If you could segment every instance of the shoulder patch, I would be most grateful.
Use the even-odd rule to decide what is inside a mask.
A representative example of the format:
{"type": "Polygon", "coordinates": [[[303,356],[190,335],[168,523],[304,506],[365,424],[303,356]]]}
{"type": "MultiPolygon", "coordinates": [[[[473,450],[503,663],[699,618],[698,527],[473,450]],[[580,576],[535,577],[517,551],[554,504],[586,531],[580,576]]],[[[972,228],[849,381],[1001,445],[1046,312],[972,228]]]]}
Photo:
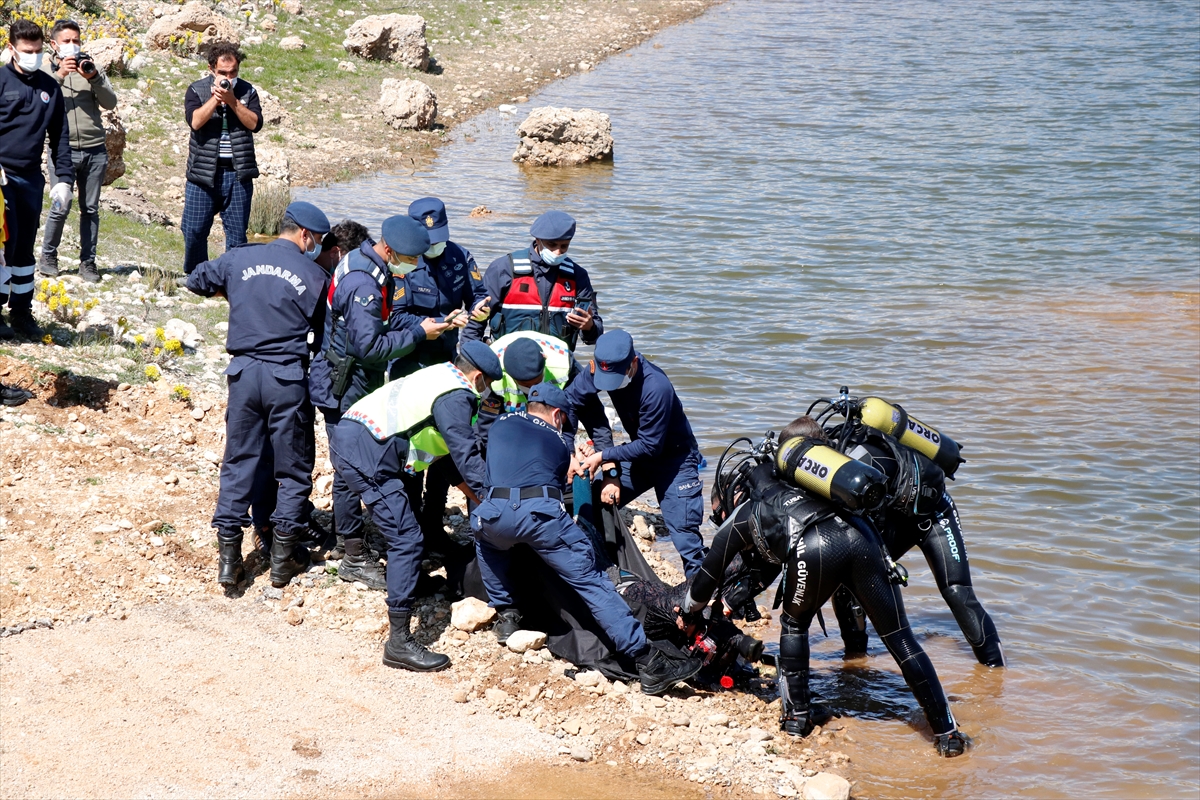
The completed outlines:
{"type": "Polygon", "coordinates": [[[362,305],[363,307],[367,307],[377,299],[372,295],[364,296],[355,295],[353,299],[355,303],[362,305]]]}
{"type": "Polygon", "coordinates": [[[398,301],[405,297],[406,291],[405,287],[402,286],[397,288],[394,294],[393,299],[394,301],[398,301]]]}
{"type": "Polygon", "coordinates": [[[472,279],[477,280],[477,281],[482,280],[481,275],[477,270],[472,270],[470,273],[472,279]]]}

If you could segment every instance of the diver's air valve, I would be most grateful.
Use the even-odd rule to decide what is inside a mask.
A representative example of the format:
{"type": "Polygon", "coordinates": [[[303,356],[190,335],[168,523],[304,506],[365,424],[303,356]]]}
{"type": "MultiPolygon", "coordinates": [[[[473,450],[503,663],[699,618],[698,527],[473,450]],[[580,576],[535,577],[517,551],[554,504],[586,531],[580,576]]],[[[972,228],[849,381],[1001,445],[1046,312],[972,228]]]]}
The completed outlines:
{"type": "Polygon", "coordinates": [[[866,397],[859,402],[860,416],[863,423],[897,439],[901,444],[923,454],[941,468],[947,477],[953,477],[959,465],[965,461],[960,455],[960,447],[955,441],[908,414],[903,408],[876,397],[866,397]]]}
{"type": "Polygon", "coordinates": [[[775,456],[775,465],[785,479],[819,496],[839,503],[848,510],[854,512],[874,509],[880,506],[886,497],[886,478],[879,470],[862,462],[850,458],[809,438],[797,437],[780,444],[775,456]]]}

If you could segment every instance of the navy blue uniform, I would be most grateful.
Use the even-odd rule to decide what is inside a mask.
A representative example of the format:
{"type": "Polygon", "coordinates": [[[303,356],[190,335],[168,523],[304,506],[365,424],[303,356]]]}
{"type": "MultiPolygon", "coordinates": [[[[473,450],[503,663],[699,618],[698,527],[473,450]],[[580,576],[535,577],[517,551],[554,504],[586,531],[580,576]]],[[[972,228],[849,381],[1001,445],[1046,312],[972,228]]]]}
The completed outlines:
{"type": "Polygon", "coordinates": [[[567,395],[604,459],[621,464],[621,506],[625,505],[649,489],[654,489],[668,530],[689,578],[699,568],[704,555],[703,540],[698,532],[705,512],[699,468],[701,458],[698,445],[679,399],[667,375],[639,354],[637,371],[628,386],[607,393],[631,441],[614,447],[611,428],[601,406],[590,370],[584,370],[566,389],[567,395]]]}
{"type": "Polygon", "coordinates": [[[502,416],[491,428],[487,458],[489,495],[472,514],[471,523],[474,529],[481,576],[493,607],[513,606],[512,587],[509,571],[511,547],[526,543],[581,596],[595,619],[621,653],[635,657],[645,652],[648,646],[645,633],[607,576],[597,568],[592,543],[566,512],[561,499],[571,451],[558,430],[542,420],[523,412],[502,416]]]}
{"type": "MultiPolygon", "coordinates": [[[[331,457],[338,473],[342,475],[351,491],[365,502],[387,545],[387,606],[394,611],[409,611],[412,607],[422,553],[422,533],[412,510],[402,479],[410,443],[398,435],[378,441],[363,424],[348,417],[332,427],[330,438],[331,457]]],[[[452,459],[468,485],[478,496],[483,492],[486,473],[471,423],[477,409],[477,398],[467,389],[449,392],[436,399],[431,407],[434,424],[443,436],[452,459]]]]}
{"type": "Polygon", "coordinates": [[[307,529],[315,450],[313,435],[313,407],[309,398],[306,372],[309,362],[309,335],[323,325],[326,273],[288,240],[280,239],[268,244],[234,248],[215,260],[200,263],[187,278],[188,289],[201,296],[224,295],[230,303],[227,349],[233,358],[226,372],[229,388],[226,422],[226,447],[220,475],[220,491],[212,526],[236,535],[250,522],[247,510],[254,497],[256,469],[271,448],[274,453],[274,477],[278,484],[277,508],[270,518],[281,532],[299,534],[307,529]]]}
{"type": "MultiPolygon", "coordinates": [[[[392,315],[410,315],[420,318],[442,318],[451,311],[465,307],[468,313],[486,296],[481,275],[473,257],[469,251],[453,242],[447,242],[442,255],[433,259],[421,255],[414,269],[396,280],[392,306],[392,315]]],[[[424,367],[453,360],[457,352],[459,329],[451,328],[434,340],[422,339],[411,353],[396,359],[391,368],[392,379],[410,374],[424,367]]]]}
{"type": "MultiPolygon", "coordinates": [[[[514,270],[512,258],[507,255],[496,259],[489,266],[484,275],[484,294],[491,297],[491,314],[486,321],[470,321],[461,333],[464,340],[482,340],[489,324],[493,327],[492,335],[495,339],[513,330],[497,330],[498,321],[503,318],[504,301],[514,283],[514,270]]],[[[528,255],[533,275],[536,280],[537,292],[544,303],[551,300],[555,293],[555,287],[560,271],[559,267],[545,265],[535,245],[531,244],[528,255]]],[[[577,297],[594,297],[594,291],[587,271],[573,262],[573,294],[577,297]]],[[[593,302],[591,310],[593,314],[593,329],[579,332],[584,344],[593,344],[603,332],[603,323],[597,305],[593,302]]],[[[540,330],[539,326],[524,329],[540,330]]],[[[567,342],[573,350],[575,343],[567,342]]]]}

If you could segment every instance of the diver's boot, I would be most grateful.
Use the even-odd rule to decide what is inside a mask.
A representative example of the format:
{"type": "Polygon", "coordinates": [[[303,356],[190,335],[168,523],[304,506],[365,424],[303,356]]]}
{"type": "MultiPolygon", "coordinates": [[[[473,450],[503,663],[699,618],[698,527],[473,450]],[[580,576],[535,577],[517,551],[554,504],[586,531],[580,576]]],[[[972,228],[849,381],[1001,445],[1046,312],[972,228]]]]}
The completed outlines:
{"type": "Polygon", "coordinates": [[[695,657],[682,657],[669,654],[652,646],[646,653],[636,659],[642,693],[653,696],[663,694],[680,682],[695,676],[704,666],[703,659],[695,657]]]}
{"type": "Polygon", "coordinates": [[[390,636],[384,647],[383,664],[389,667],[421,672],[437,671],[450,665],[450,658],[443,654],[432,652],[416,641],[409,630],[410,612],[389,610],[390,636]]]}
{"type": "Polygon", "coordinates": [[[243,537],[241,531],[218,531],[219,551],[218,580],[219,585],[235,586],[241,583],[245,578],[245,570],[241,550],[243,537]]]}
{"type": "Polygon", "coordinates": [[[506,645],[508,638],[514,633],[520,629],[521,621],[521,614],[514,608],[507,608],[499,611],[497,616],[497,620],[493,625],[492,630],[496,637],[498,644],[502,646],[506,645]]]}
{"type": "Polygon", "coordinates": [[[351,539],[346,541],[346,551],[338,568],[338,577],[347,582],[362,582],[370,589],[381,591],[386,590],[386,572],[378,563],[372,560],[366,555],[363,539],[351,539]]]}
{"type": "Polygon", "coordinates": [[[292,578],[306,570],[309,565],[308,551],[297,546],[298,535],[293,531],[285,532],[277,529],[274,533],[271,552],[270,580],[274,588],[282,588],[288,585],[292,578]]]}
{"type": "Polygon", "coordinates": [[[947,733],[935,735],[935,746],[939,755],[950,758],[962,755],[970,745],[970,738],[957,729],[947,733]]]}
{"type": "Polygon", "coordinates": [[[811,702],[808,680],[808,669],[797,671],[781,671],[779,677],[781,701],[780,729],[792,736],[807,737],[816,727],[826,724],[834,715],[828,708],[820,704],[811,702]]]}

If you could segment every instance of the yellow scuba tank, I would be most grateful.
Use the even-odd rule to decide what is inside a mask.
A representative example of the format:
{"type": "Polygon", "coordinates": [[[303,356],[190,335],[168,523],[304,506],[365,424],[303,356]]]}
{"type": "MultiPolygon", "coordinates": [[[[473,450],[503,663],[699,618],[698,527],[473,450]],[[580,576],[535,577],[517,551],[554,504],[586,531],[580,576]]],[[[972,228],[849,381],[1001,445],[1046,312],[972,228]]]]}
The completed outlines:
{"type": "Polygon", "coordinates": [[[850,511],[872,510],[880,506],[886,497],[886,477],[872,466],[848,457],[831,448],[804,437],[796,437],[781,443],[776,453],[776,467],[785,479],[812,493],[840,504],[850,511]]]}
{"type": "Polygon", "coordinates": [[[941,468],[947,477],[953,477],[959,465],[965,461],[960,455],[960,447],[955,441],[908,414],[903,408],[876,397],[866,397],[860,403],[860,418],[864,424],[896,438],[899,443],[924,455],[941,468]]]}

